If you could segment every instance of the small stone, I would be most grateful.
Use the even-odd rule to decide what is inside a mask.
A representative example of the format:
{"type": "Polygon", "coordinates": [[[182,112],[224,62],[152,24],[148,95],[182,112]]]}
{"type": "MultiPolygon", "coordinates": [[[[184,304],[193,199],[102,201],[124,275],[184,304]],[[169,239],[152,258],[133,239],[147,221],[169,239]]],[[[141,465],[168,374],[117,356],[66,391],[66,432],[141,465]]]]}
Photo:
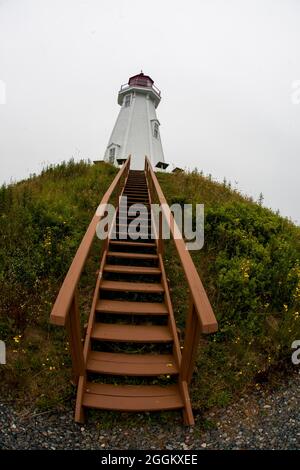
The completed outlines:
{"type": "Polygon", "coordinates": [[[206,448],[207,446],[207,444],[206,443],[202,443],[201,446],[202,448],[206,448]]]}

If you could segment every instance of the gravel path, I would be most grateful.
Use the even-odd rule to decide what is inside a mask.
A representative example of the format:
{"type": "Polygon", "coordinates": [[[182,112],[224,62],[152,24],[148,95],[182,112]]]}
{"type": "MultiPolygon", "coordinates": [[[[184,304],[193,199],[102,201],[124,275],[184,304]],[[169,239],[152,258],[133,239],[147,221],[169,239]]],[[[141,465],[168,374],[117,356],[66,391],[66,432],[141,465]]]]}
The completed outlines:
{"type": "Polygon", "coordinates": [[[181,415],[177,413],[171,414],[172,418],[161,424],[147,423],[147,416],[141,416],[140,425],[135,425],[130,429],[126,428],[126,421],[119,420],[121,424],[111,428],[107,426],[103,429],[95,423],[88,423],[84,425],[78,425],[74,423],[72,410],[62,415],[54,414],[39,414],[27,416],[15,412],[11,406],[0,402],[0,449],[7,449],[160,449],[180,449],[184,450],[193,449],[300,449],[300,372],[273,393],[266,390],[260,390],[245,396],[234,404],[220,411],[207,413],[203,416],[197,417],[195,428],[187,428],[181,425],[181,415]],[[210,429],[203,429],[203,423],[210,429]]]}

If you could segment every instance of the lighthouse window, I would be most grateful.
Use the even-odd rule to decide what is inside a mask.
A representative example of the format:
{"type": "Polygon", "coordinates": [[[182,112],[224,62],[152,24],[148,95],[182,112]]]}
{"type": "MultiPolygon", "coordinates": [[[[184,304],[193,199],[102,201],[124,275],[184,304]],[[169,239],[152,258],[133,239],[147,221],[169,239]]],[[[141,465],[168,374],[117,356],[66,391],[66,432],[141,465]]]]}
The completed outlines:
{"type": "Polygon", "coordinates": [[[153,133],[154,137],[158,139],[159,131],[159,127],[157,122],[154,123],[154,128],[153,133]]]}
{"type": "Polygon", "coordinates": [[[127,107],[129,107],[131,103],[131,94],[129,94],[125,96],[124,106],[127,107]]]}
{"type": "Polygon", "coordinates": [[[113,146],[111,149],[110,147],[109,154],[109,161],[112,165],[114,163],[115,157],[115,149],[113,146]]]}

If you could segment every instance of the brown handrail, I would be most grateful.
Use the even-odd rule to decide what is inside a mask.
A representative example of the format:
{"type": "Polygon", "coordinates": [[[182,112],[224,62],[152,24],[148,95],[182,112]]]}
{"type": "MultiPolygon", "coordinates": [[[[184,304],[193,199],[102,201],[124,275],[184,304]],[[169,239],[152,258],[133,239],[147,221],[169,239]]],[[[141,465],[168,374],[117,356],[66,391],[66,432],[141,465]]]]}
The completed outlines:
{"type": "MultiPolygon", "coordinates": [[[[64,280],[53,307],[50,317],[50,322],[54,324],[63,326],[66,324],[68,315],[70,311],[77,288],[78,283],[89,253],[96,231],[97,224],[104,215],[103,209],[99,215],[96,211],[82,240],[64,280]]],[[[130,165],[130,155],[115,177],[113,181],[101,200],[102,207],[108,202],[121,180],[123,176],[127,177],[130,165]]]]}
{"type": "Polygon", "coordinates": [[[146,156],[145,163],[145,170],[147,179],[150,187],[150,191],[155,191],[157,197],[164,217],[167,222],[176,247],[177,251],[189,288],[192,301],[199,321],[201,325],[201,333],[212,333],[217,331],[218,325],[212,308],[198,273],[193,262],[189,252],[182,237],[178,238],[180,232],[165,198],[159,183],[148,158],[146,156]]]}

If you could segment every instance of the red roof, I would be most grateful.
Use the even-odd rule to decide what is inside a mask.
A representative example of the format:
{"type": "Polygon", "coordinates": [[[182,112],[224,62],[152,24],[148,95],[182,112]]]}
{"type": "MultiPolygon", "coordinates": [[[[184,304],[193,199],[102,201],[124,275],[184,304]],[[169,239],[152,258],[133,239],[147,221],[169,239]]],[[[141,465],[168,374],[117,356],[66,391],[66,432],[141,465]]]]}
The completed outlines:
{"type": "Polygon", "coordinates": [[[152,86],[154,82],[149,76],[145,75],[141,72],[140,74],[130,77],[128,83],[129,85],[133,86],[152,87],[152,86]]]}

